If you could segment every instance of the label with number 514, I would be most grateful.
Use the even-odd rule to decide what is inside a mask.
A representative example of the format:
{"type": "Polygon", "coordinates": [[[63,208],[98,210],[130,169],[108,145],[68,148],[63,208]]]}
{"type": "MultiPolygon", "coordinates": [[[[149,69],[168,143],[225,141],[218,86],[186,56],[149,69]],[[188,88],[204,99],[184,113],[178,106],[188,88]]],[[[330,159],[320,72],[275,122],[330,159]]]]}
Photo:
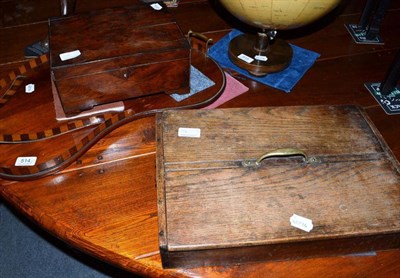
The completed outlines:
{"type": "Polygon", "coordinates": [[[37,157],[33,156],[29,157],[18,157],[15,162],[15,166],[34,166],[36,163],[37,157]]]}

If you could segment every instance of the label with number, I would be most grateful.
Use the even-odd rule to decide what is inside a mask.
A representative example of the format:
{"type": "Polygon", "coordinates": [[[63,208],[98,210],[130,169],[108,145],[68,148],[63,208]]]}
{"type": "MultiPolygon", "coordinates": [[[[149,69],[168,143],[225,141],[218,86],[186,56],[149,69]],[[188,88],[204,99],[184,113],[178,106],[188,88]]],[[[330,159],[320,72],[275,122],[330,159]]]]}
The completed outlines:
{"type": "Polygon", "coordinates": [[[241,54],[237,57],[240,59],[248,63],[252,63],[254,60],[254,59],[244,54],[241,54]]]}
{"type": "Polygon", "coordinates": [[[35,90],[35,85],[31,83],[32,84],[27,84],[25,87],[25,92],[28,93],[33,93],[35,90]]]}
{"type": "Polygon", "coordinates": [[[264,61],[264,62],[268,60],[268,57],[263,55],[257,55],[256,54],[255,59],[260,61],[264,61]]]}
{"type": "Polygon", "coordinates": [[[180,127],[178,130],[178,137],[183,137],[196,138],[200,138],[201,134],[201,129],[199,128],[186,128],[180,127]]]}
{"type": "Polygon", "coordinates": [[[81,52],[79,50],[76,50],[72,51],[59,54],[60,59],[63,61],[69,60],[77,57],[81,55],[81,52]]]}
{"type": "Polygon", "coordinates": [[[295,214],[293,214],[290,218],[290,222],[292,226],[307,232],[310,232],[313,228],[312,220],[309,219],[295,214]]]}
{"type": "Polygon", "coordinates": [[[36,163],[37,157],[33,156],[29,157],[18,157],[15,162],[15,166],[34,166],[36,163]]]}
{"type": "Polygon", "coordinates": [[[162,8],[162,6],[161,5],[157,3],[154,3],[150,5],[154,10],[161,10],[162,8]]]}

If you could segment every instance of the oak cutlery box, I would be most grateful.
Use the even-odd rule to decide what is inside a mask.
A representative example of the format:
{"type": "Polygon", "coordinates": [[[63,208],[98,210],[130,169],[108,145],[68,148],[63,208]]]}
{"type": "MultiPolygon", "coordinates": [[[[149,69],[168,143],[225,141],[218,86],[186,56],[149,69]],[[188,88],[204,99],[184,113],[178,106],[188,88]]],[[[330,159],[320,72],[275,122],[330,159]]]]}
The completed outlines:
{"type": "Polygon", "coordinates": [[[159,243],[163,267],[193,267],[207,265],[223,265],[250,262],[348,254],[396,248],[400,248],[400,169],[399,164],[375,127],[359,108],[351,106],[308,106],[302,107],[276,107],[203,110],[167,111],[157,115],[157,183],[159,226],[159,243]]]}
{"type": "Polygon", "coordinates": [[[175,93],[188,93],[190,76],[190,47],[189,43],[166,6],[161,2],[150,5],[138,1],[132,6],[95,11],[88,13],[49,19],[49,34],[51,77],[66,114],[73,115],[98,105],[164,92],[168,94],[175,93]]]}

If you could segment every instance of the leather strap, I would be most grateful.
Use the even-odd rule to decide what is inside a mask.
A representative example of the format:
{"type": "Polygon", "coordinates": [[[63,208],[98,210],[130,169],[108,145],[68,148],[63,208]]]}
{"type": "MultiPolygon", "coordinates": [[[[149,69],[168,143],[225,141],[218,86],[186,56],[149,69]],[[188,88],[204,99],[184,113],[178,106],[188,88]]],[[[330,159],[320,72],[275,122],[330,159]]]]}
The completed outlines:
{"type": "MultiPolygon", "coordinates": [[[[206,100],[181,106],[168,108],[168,107],[154,109],[136,113],[132,110],[128,110],[113,114],[104,114],[86,119],[72,121],[57,127],[37,132],[21,134],[6,134],[0,135],[0,144],[11,144],[26,143],[43,140],[76,130],[92,126],[93,130],[76,144],[57,156],[45,162],[32,166],[14,166],[8,167],[4,166],[0,166],[0,178],[12,180],[30,180],[35,179],[53,174],[64,169],[71,164],[87,151],[102,138],[113,130],[125,124],[134,120],[149,116],[168,109],[175,108],[183,109],[201,107],[217,99],[222,92],[225,86],[225,76],[218,64],[214,63],[221,73],[222,83],[220,88],[210,97],[206,100]]],[[[8,88],[0,98],[0,109],[15,94],[23,83],[21,79],[32,70],[49,61],[48,55],[43,55],[35,59],[26,62],[16,70],[10,72],[6,78],[0,79],[0,92],[6,88],[8,88]]]]}
{"type": "Polygon", "coordinates": [[[0,177],[2,178],[16,180],[26,180],[33,179],[49,175],[61,170],[68,166],[89,149],[99,140],[114,129],[131,120],[138,118],[136,114],[132,114],[133,110],[128,110],[112,116],[100,124],[91,132],[78,143],[66,151],[54,158],[40,164],[33,166],[26,166],[0,167],[0,177]]]}
{"type": "MultiPolygon", "coordinates": [[[[60,165],[73,160],[86,151],[106,133],[110,131],[111,127],[116,128],[115,124],[133,113],[131,111],[127,111],[115,115],[108,113],[98,115],[83,119],[71,121],[60,126],[45,130],[36,132],[19,134],[0,134],[0,144],[7,144],[28,143],[47,139],[91,126],[97,126],[90,134],[86,136],[77,144],[60,155],[45,162],[34,166],[26,166],[0,167],[0,177],[3,178],[17,180],[24,180],[47,175],[60,170],[60,165]]],[[[3,106],[13,97],[23,84],[23,80],[30,72],[49,61],[49,56],[46,54],[37,58],[29,60],[16,69],[9,72],[5,78],[0,79],[0,91],[5,90],[5,92],[0,98],[0,108],[3,106]]]]}

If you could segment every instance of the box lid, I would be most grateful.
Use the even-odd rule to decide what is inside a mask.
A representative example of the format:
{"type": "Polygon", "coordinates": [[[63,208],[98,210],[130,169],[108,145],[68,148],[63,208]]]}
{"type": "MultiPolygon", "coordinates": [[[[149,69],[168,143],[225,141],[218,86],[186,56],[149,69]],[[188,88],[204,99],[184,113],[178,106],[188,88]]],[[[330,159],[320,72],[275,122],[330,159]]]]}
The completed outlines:
{"type": "Polygon", "coordinates": [[[157,117],[157,157],[160,246],[170,251],[196,250],[259,245],[395,233],[400,231],[400,171],[399,165],[377,131],[359,109],[351,106],[341,107],[314,106],[310,107],[289,107],[222,109],[206,111],[167,111],[157,117]],[[257,167],[252,163],[263,154],[282,148],[302,150],[298,155],[266,157],[257,167]],[[293,226],[290,221],[294,214],[312,221],[313,227],[309,232],[293,226]]]}
{"type": "Polygon", "coordinates": [[[162,8],[158,10],[147,4],[139,3],[132,6],[101,10],[88,13],[49,19],[50,62],[56,78],[65,78],[78,75],[99,72],[111,69],[172,59],[188,58],[189,44],[168,9],[161,1],[158,5],[162,8]],[[79,50],[80,56],[62,61],[59,55],[72,52],[79,50]],[[71,67],[79,68],[71,71],[71,67]]]}

